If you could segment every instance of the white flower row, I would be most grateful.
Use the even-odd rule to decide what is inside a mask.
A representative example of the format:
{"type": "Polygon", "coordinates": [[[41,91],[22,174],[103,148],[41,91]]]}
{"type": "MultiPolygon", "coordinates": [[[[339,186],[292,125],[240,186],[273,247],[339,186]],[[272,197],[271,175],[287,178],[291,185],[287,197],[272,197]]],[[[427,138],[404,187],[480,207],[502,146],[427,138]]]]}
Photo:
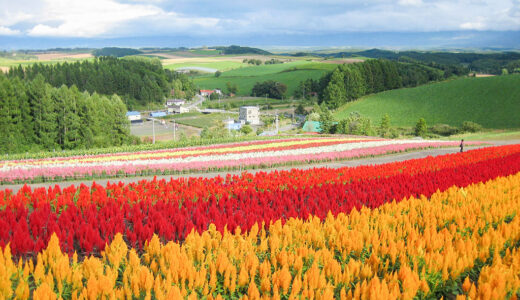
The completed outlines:
{"type": "Polygon", "coordinates": [[[20,165],[8,167],[8,170],[23,169],[29,170],[32,169],[41,169],[57,167],[64,167],[62,168],[85,166],[111,166],[115,167],[120,166],[158,164],[170,164],[196,162],[238,160],[252,158],[275,157],[294,155],[300,155],[315,154],[327,152],[340,152],[357,149],[392,145],[422,143],[435,143],[440,141],[408,140],[385,140],[383,141],[378,141],[360,142],[339,144],[298,149],[293,149],[273,151],[266,151],[239,153],[233,153],[197,156],[190,156],[182,158],[171,158],[147,160],[137,159],[139,160],[115,161],[111,161],[93,162],[49,164],[43,165],[20,165]]]}

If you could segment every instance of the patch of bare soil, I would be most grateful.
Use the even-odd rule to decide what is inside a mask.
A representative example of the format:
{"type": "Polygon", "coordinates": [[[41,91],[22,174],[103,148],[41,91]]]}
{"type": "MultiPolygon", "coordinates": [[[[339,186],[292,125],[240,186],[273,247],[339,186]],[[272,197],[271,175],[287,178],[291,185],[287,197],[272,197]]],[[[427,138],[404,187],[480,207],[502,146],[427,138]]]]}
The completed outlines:
{"type": "Polygon", "coordinates": [[[497,75],[489,74],[477,74],[474,76],[478,78],[481,77],[492,77],[497,75]]]}
{"type": "Polygon", "coordinates": [[[0,67],[0,71],[6,73],[9,71],[9,67],[1,66],[0,67]]]}
{"type": "Polygon", "coordinates": [[[94,56],[90,53],[78,53],[74,54],[66,53],[55,52],[52,52],[48,53],[35,54],[38,58],[38,60],[46,61],[50,60],[65,59],[81,59],[93,57],[94,56]]]}
{"type": "Polygon", "coordinates": [[[149,55],[163,57],[169,59],[182,59],[187,57],[182,56],[174,55],[166,53],[146,53],[144,54],[149,55]]]}
{"type": "Polygon", "coordinates": [[[362,62],[365,60],[361,59],[350,58],[348,59],[340,59],[330,60],[326,60],[320,61],[324,63],[337,64],[349,64],[362,62]]]}

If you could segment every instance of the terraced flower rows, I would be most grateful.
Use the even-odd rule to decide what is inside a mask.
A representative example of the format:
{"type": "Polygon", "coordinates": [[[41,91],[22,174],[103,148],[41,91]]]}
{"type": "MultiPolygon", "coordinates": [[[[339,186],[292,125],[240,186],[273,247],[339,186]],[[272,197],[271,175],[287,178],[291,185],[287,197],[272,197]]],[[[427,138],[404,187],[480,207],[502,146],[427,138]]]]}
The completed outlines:
{"type": "Polygon", "coordinates": [[[311,298],[324,299],[364,299],[461,298],[504,299],[517,297],[520,292],[520,222],[517,213],[520,208],[520,145],[473,150],[468,152],[375,166],[366,166],[354,168],[297,170],[205,179],[201,178],[142,181],[136,184],[110,184],[102,186],[37,189],[33,191],[26,187],[14,195],[7,191],[0,191],[0,295],[19,298],[56,296],[65,298],[136,297],[163,299],[197,298],[256,299],[264,298],[287,299],[311,298]]]}
{"type": "MultiPolygon", "coordinates": [[[[397,152],[434,147],[456,146],[457,142],[435,141],[400,140],[364,139],[341,138],[308,138],[246,142],[203,147],[198,147],[112,154],[40,159],[0,161],[0,183],[32,181],[48,181],[75,178],[82,178],[160,174],[172,174],[196,171],[219,170],[225,170],[298,164],[310,162],[341,160],[397,152]]],[[[476,144],[472,142],[467,145],[476,144]]]]}

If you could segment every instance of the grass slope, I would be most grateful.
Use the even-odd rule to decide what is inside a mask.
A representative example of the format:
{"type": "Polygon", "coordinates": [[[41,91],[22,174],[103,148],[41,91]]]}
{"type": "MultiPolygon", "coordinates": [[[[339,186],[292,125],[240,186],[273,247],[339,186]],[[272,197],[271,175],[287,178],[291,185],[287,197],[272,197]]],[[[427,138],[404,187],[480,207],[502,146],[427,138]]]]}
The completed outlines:
{"type": "Polygon", "coordinates": [[[385,113],[389,114],[392,126],[414,126],[419,118],[424,117],[429,125],[442,123],[454,126],[459,126],[465,121],[477,122],[486,128],[502,129],[513,128],[520,128],[520,74],[482,78],[463,78],[411,88],[392,90],[368,96],[343,106],[335,113],[335,117],[339,120],[347,118],[350,112],[356,111],[371,118],[374,123],[378,124],[385,113]]]}
{"type": "Polygon", "coordinates": [[[244,96],[250,95],[252,89],[256,82],[260,82],[272,80],[286,84],[288,88],[287,93],[288,96],[293,95],[299,83],[304,80],[309,78],[318,79],[322,77],[327,72],[332,70],[337,66],[332,64],[314,63],[303,61],[294,61],[289,63],[279,64],[254,66],[241,68],[225,72],[218,78],[211,75],[195,78],[195,82],[201,89],[212,89],[219,88],[226,91],[226,82],[236,83],[238,87],[238,91],[237,95],[244,96]]]}

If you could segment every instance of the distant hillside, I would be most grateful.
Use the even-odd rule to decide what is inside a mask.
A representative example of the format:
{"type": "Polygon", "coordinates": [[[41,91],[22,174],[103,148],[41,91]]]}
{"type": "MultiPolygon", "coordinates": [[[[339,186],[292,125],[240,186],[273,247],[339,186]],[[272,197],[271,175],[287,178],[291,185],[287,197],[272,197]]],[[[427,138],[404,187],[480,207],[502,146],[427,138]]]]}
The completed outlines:
{"type": "Polygon", "coordinates": [[[105,47],[101,49],[97,49],[93,51],[93,55],[97,57],[102,56],[106,56],[121,57],[133,55],[141,54],[142,52],[138,50],[130,48],[105,47]]]}
{"type": "Polygon", "coordinates": [[[438,124],[448,124],[454,126],[459,126],[465,121],[471,121],[476,122],[487,128],[499,129],[504,128],[520,128],[520,75],[511,75],[480,78],[464,78],[410,88],[387,91],[365,97],[342,106],[335,114],[336,118],[340,120],[346,118],[352,112],[356,111],[371,118],[373,123],[378,124],[385,113],[389,114],[392,126],[414,126],[419,118],[424,117],[429,125],[438,124]]]}
{"type": "Polygon", "coordinates": [[[213,47],[214,49],[223,51],[222,52],[222,54],[228,55],[243,54],[252,54],[267,55],[271,55],[271,53],[267,51],[258,48],[246,47],[232,45],[230,46],[221,46],[213,47]]]}
{"type": "Polygon", "coordinates": [[[221,76],[216,77],[212,74],[198,77],[194,79],[195,83],[202,89],[213,89],[218,88],[227,91],[226,84],[228,82],[236,84],[238,88],[237,95],[242,96],[247,96],[251,95],[253,86],[258,82],[263,82],[268,80],[272,80],[283,83],[288,86],[286,97],[293,96],[300,82],[309,79],[319,80],[322,76],[336,68],[335,64],[316,63],[304,61],[295,61],[286,63],[245,67],[223,72],[221,76]]]}
{"type": "Polygon", "coordinates": [[[520,52],[492,52],[486,53],[464,52],[434,51],[395,51],[376,49],[369,49],[371,50],[355,51],[329,52],[301,52],[294,54],[285,53],[280,55],[305,56],[314,56],[340,58],[355,58],[359,57],[380,59],[380,58],[397,61],[406,62],[416,62],[442,68],[447,71],[454,67],[463,67],[469,70],[482,73],[501,74],[505,68],[509,73],[517,72],[520,73],[520,52]]]}

